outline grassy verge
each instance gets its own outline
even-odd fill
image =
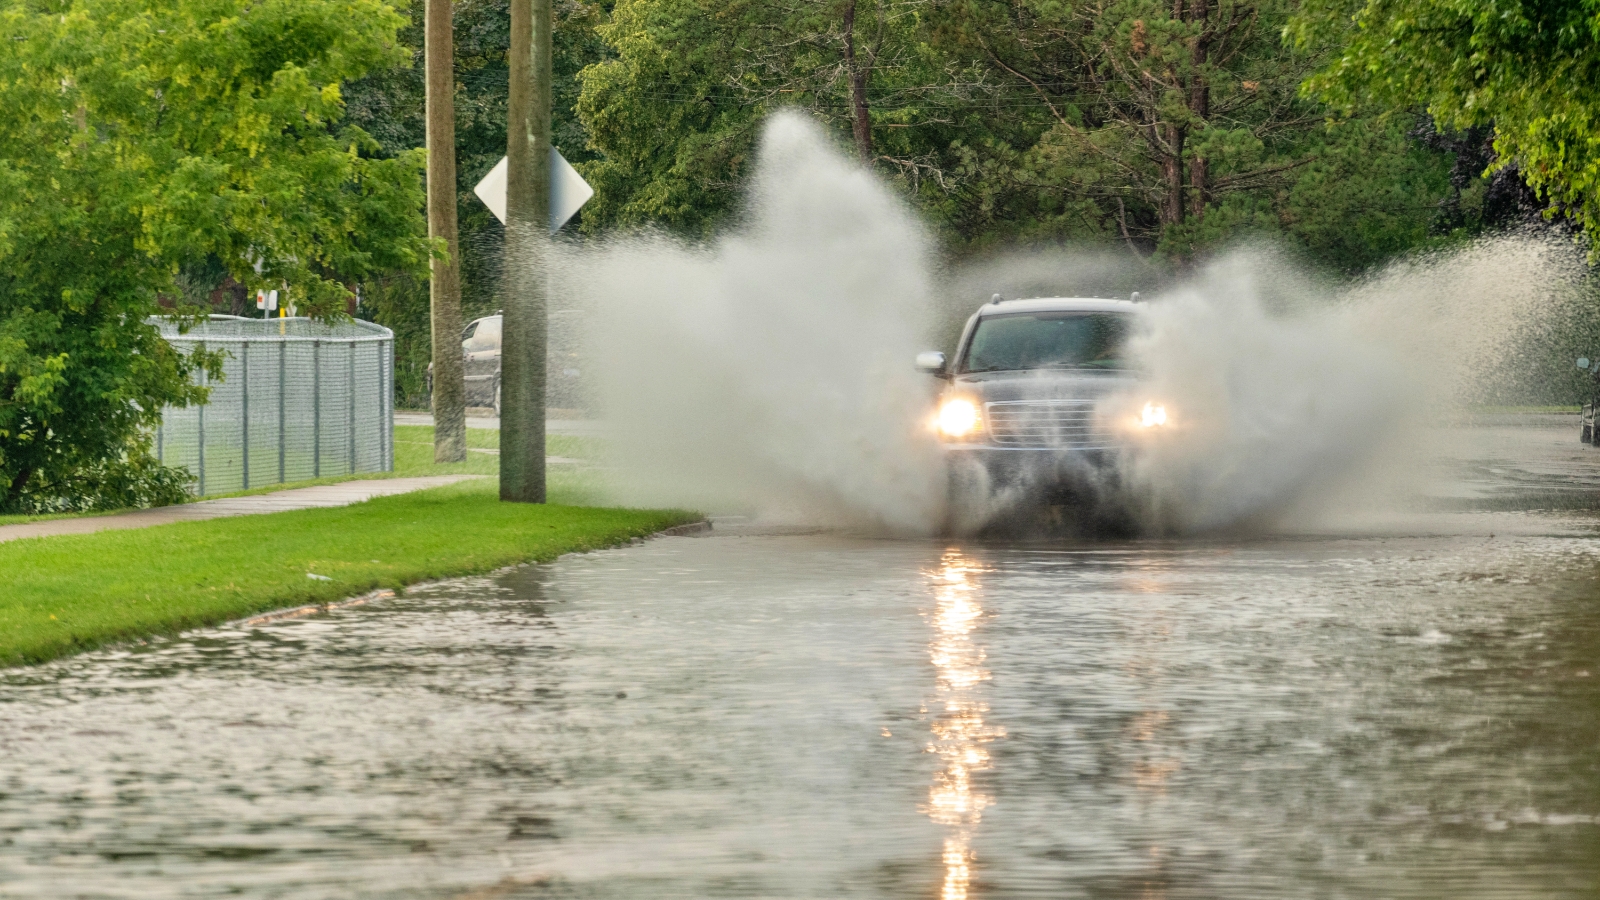
[[[467,429],[468,456],[466,462],[455,464],[434,464],[432,446],[433,426],[396,426],[394,430],[394,471],[390,473],[360,473],[285,483],[274,483],[242,491],[210,494],[199,499],[215,499],[266,494],[288,489],[368,479],[458,474],[498,475],[498,455],[473,451],[498,449],[499,433],[495,430]],[[580,472],[569,466],[551,466],[550,477],[552,493],[566,495],[564,502],[596,502],[597,492],[593,474]],[[601,441],[595,438],[576,436],[550,435],[547,439],[547,455],[584,460],[596,460],[601,453]],[[111,514],[122,510],[109,511],[27,515],[0,515],[0,525]]]
[[[38,663],[109,643],[214,624],[266,610],[335,600],[378,588],[399,588],[418,581],[479,573],[516,563],[550,560],[564,553],[613,546],[699,517],[687,512],[499,503],[493,482],[483,481],[382,498],[343,508],[309,510],[168,525],[145,529],[14,541],[0,544],[0,665]]]
[[[60,519],[110,515],[127,510],[107,510],[105,511],[56,513],[48,514],[32,514],[0,515],[0,526]]]

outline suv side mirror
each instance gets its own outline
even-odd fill
[[[917,370],[934,375],[944,375],[946,366],[946,358],[943,352],[937,351],[925,351],[916,355],[915,366]]]

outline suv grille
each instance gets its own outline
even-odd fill
[[[1048,401],[1003,401],[986,403],[989,433],[994,443],[1007,446],[1050,448],[1103,449],[1115,446],[1112,431],[1096,420],[1094,400],[1052,400]]]

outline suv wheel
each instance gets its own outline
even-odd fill
[[[966,537],[978,534],[987,523],[993,512],[991,508],[995,499],[991,493],[989,474],[981,463],[971,460],[953,459],[948,461],[946,511],[944,534],[950,537]]]

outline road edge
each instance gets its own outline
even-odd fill
[[[423,580],[406,585],[399,590],[384,588],[325,603],[304,605],[265,612],[242,618],[166,635],[173,638],[203,630],[254,627],[274,622],[320,614],[340,609],[362,605],[379,600],[396,598],[409,589],[433,585],[460,578],[502,574],[529,566],[551,564],[565,558],[641,544],[647,541],[663,537],[678,537],[704,535],[713,531],[713,525],[707,517],[698,521],[673,526],[611,546],[571,551],[546,562],[528,562],[499,567],[476,576],[456,576],[450,579]],[[150,639],[141,639],[127,644],[141,643]]]

